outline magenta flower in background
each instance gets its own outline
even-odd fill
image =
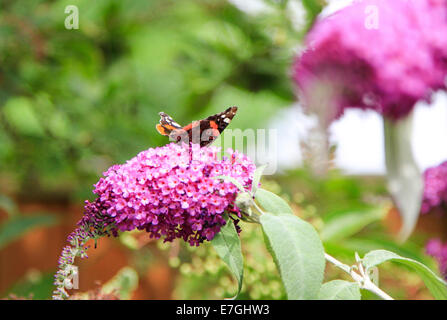
[[[421,210],[422,214],[433,212],[444,214],[447,209],[447,161],[438,166],[427,169],[424,173],[424,189],[423,200]],[[440,239],[430,239],[426,245],[426,252],[437,260],[441,274],[447,279],[447,243],[443,244]]]
[[[437,239],[432,239],[427,243],[426,248],[426,252],[427,254],[432,256],[437,260],[439,267],[441,273],[446,280],[447,278],[447,243],[442,243],[441,240]]]
[[[198,245],[205,240],[211,240],[225,223],[223,212],[234,214],[234,218],[240,217],[240,212],[234,203],[238,190],[231,182],[225,182],[214,178],[221,175],[232,177],[244,186],[249,186],[255,166],[248,157],[230,149],[230,158],[224,157],[221,161],[216,157],[220,149],[216,147],[182,146],[172,143],[165,146],[144,151],[122,165],[116,165],[109,168],[95,186],[94,192],[98,197],[93,203],[87,202],[85,208],[84,222],[99,221],[103,224],[113,224],[113,231],[145,230],[154,238],[162,238],[166,241],[171,241],[176,238],[181,238],[193,245]]]
[[[363,0],[355,3],[316,23],[306,38],[306,50],[296,59],[293,69],[293,78],[297,85],[304,105],[321,104],[321,101],[315,101],[315,96],[323,93],[329,96],[323,103],[330,101],[334,108],[328,112],[330,121],[340,116],[346,108],[372,109],[389,118],[396,120],[409,114],[418,100],[430,100],[431,92],[445,87],[447,71],[447,0]]]
[[[421,210],[422,213],[427,213],[433,209],[440,208],[447,205],[447,161],[438,166],[427,169],[424,173],[424,193],[422,205]]]

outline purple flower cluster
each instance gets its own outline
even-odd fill
[[[323,102],[331,101],[334,105],[332,110],[327,110],[330,120],[340,116],[346,108],[350,107],[374,110],[391,119],[398,119],[407,115],[413,108],[417,101],[430,99],[432,91],[445,88],[447,69],[447,0],[362,0],[355,3],[316,23],[306,38],[306,49],[297,59],[293,68],[293,78],[298,86],[301,98],[305,106],[318,104],[315,95],[328,95]]]
[[[68,298],[69,296],[66,290],[71,284],[72,286],[71,277],[76,271],[74,263],[76,257],[87,258],[86,252],[88,248],[85,243],[92,237],[91,232],[85,230],[85,226],[81,226],[71,233],[67,239],[70,244],[64,247],[58,262],[58,270],[55,275],[54,284],[57,288],[53,293],[53,299],[60,300]]]
[[[427,254],[432,256],[437,260],[439,267],[441,273],[446,280],[447,278],[447,243],[442,243],[441,240],[437,239],[432,239],[427,243],[426,248],[426,250]]]
[[[241,215],[234,203],[238,190],[234,184],[215,178],[222,175],[234,178],[243,186],[250,186],[255,166],[248,157],[233,150],[229,150],[230,157],[216,158],[221,148],[180,145],[172,143],[165,146],[144,151],[122,165],[115,165],[109,168],[95,186],[94,192],[99,196],[94,203],[87,202],[85,207],[84,224],[89,221],[99,221],[101,226],[113,224],[113,231],[146,230],[153,238],[163,237],[165,241],[171,241],[176,238],[181,238],[193,245],[198,245],[205,240],[211,240],[226,222],[222,213],[236,214],[235,220]]]
[[[256,167],[248,157],[230,149],[226,151],[231,156],[218,159],[220,148],[170,143],[166,146],[144,151],[122,165],[115,165],[109,168],[95,186],[94,192],[98,197],[92,202],[86,200],[83,218],[78,222],[78,228],[68,236],[69,245],[65,246],[59,259],[58,270],[55,275],[56,289],[53,293],[53,299],[67,299],[69,296],[66,290],[71,284],[71,278],[77,269],[73,264],[76,257],[87,258],[87,242],[91,239],[95,240],[106,235],[118,236],[118,231],[129,231],[134,229],[145,230],[154,238],[164,237],[164,241],[171,241],[178,237],[196,246],[206,240],[211,240],[226,222],[223,213],[228,213],[239,231],[237,224],[242,213],[235,204],[238,189],[234,184],[217,178],[219,175],[234,178],[240,185],[249,187]]]
[[[438,166],[427,169],[424,173],[424,192],[422,205],[421,210],[422,213],[427,213],[433,209],[442,207],[447,205],[447,161]]]

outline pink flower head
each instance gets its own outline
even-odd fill
[[[331,110],[325,110],[330,121],[341,115],[345,109],[350,107],[374,110],[391,119],[398,119],[407,115],[419,100],[429,101],[432,91],[445,88],[447,69],[447,0],[362,0],[355,3],[316,23],[306,38],[306,50],[296,59],[293,69],[293,78],[297,85],[304,105],[314,107],[324,103],[326,107],[329,101],[333,104]]]
[[[440,208],[447,205],[447,161],[438,166],[427,169],[424,173],[424,192],[421,213],[427,213],[433,209]],[[444,208],[447,210],[447,207]]]
[[[442,243],[441,240],[437,239],[430,239],[426,245],[426,253],[436,259],[438,263],[441,274],[447,279],[447,244]]]
[[[233,219],[237,220],[240,211],[234,204],[238,191],[231,182],[223,181],[214,178],[220,175],[233,177],[243,186],[250,186],[255,166],[245,155],[232,151],[231,159],[224,157],[221,161],[217,156],[220,149],[216,147],[200,147],[196,145],[189,146],[172,143],[165,146],[144,151],[122,165],[115,165],[108,169],[96,185],[94,191],[98,196],[94,203],[86,203],[84,222],[97,220],[106,225],[113,225],[116,230],[127,231],[135,229],[146,230],[153,237],[158,238],[163,237],[165,241],[171,241],[176,238],[181,238],[193,245],[198,245],[205,240],[211,240],[225,223],[223,212],[236,215]]]

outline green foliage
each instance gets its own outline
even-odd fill
[[[288,73],[295,46],[300,37],[280,11],[274,10],[259,17],[245,14],[226,1],[187,0],[183,1],[163,0],[100,0],[96,1],[80,0],[75,3],[79,7],[80,23],[78,31],[64,29],[65,7],[74,3],[67,1],[3,1],[0,5],[0,55],[2,83],[0,90],[0,173],[14,182],[7,191],[29,196],[26,190],[34,190],[34,194],[59,194],[79,200],[90,196],[90,186],[106,168],[114,163],[122,163],[142,150],[166,143],[167,139],[159,135],[154,128],[159,119],[158,112],[164,111],[172,115],[179,123],[186,123],[233,105],[240,107],[233,126],[242,129],[263,127],[279,108],[287,106],[295,99]]]
[[[257,202],[263,207],[265,211],[275,215],[286,214],[293,214],[292,209],[288,205],[281,197],[261,188],[259,188],[256,193],[255,197]]]
[[[323,241],[332,241],[343,238],[347,238],[359,232],[365,227],[370,224],[374,222],[380,221],[383,215],[384,210],[376,209],[371,209],[369,210],[365,210],[341,212],[336,215],[332,215],[329,219],[325,220],[324,226],[320,235]]]
[[[42,273],[36,270],[30,270],[28,273],[1,296],[8,299],[12,295],[21,298],[40,300],[49,299],[51,298],[52,291],[54,288],[53,284],[54,280],[54,272]]]
[[[194,248],[180,242],[172,244],[163,244],[159,243],[159,247],[169,256],[170,265],[180,271],[177,279],[173,299],[220,299],[234,295],[234,289],[237,283],[230,270],[219,256],[212,245],[204,245]],[[262,232],[258,225],[243,223],[243,230],[240,234],[242,252],[244,259],[244,277],[242,289],[237,299],[285,299],[286,295],[276,267],[268,251],[264,246]]]
[[[253,175],[252,182],[251,194],[254,196],[255,196],[257,191],[259,187],[259,185],[263,172],[267,166],[268,165],[263,165],[257,167]]]
[[[324,243],[326,251],[331,254],[345,258],[351,256],[356,252],[360,254],[365,254],[370,251],[381,249],[383,249],[394,252],[398,254],[418,261],[422,263],[434,266],[433,260],[427,257],[424,253],[421,242],[409,241],[403,244],[399,244],[389,235],[383,231],[377,232],[373,232],[369,231],[362,235],[356,235],[349,238],[335,241],[327,241]]]
[[[101,291],[104,293],[112,293],[116,292],[121,300],[126,300],[130,299],[133,292],[137,289],[138,285],[138,274],[133,268],[129,267],[124,267],[111,279],[107,283],[102,286]]]
[[[0,194],[0,209],[2,209],[6,211],[10,217],[15,216],[17,213],[18,215],[18,209],[16,203],[10,198],[2,194]]]
[[[291,202],[294,211],[311,223],[320,231],[324,241],[325,252],[349,264],[355,263],[353,258],[356,251],[363,256],[373,250],[386,249],[404,257],[408,257],[432,268],[437,268],[434,260],[425,255],[424,250],[427,235],[419,232],[404,243],[397,243],[392,233],[384,227],[384,221],[389,202],[383,195],[385,194],[384,181],[379,177],[364,177],[342,176],[338,171],[332,171],[324,178],[316,178],[304,169],[298,169],[281,176],[277,176],[269,180],[263,179],[263,187]],[[381,287],[395,299],[424,299],[430,296],[429,292],[416,274],[401,264],[387,264],[381,274]],[[326,281],[345,277],[344,273],[335,268],[327,268],[325,277]],[[362,299],[376,299],[374,295],[362,289]],[[417,288],[418,295],[409,293]]]
[[[341,280],[332,280],[334,281],[327,282],[322,285],[318,298],[320,300],[360,300],[361,298],[360,288],[356,282],[352,282]]]
[[[324,251],[319,237],[312,225],[302,220],[295,216],[282,214],[274,215],[266,213],[261,215],[260,219],[267,244],[273,256],[278,268],[289,299],[316,299],[318,295],[323,279],[325,264]]]
[[[238,289],[235,298],[239,295],[242,287],[243,276],[244,272],[244,266],[242,253],[240,240],[237,232],[235,228],[234,224],[231,219],[227,219],[227,224],[221,228],[220,232],[216,234],[211,243],[219,256],[227,265],[232,273],[236,277],[238,284]]]
[[[330,170],[326,177],[316,177],[305,167],[287,171],[280,175],[275,177],[273,186],[269,190],[275,193],[279,190],[282,196],[287,196],[306,211],[311,211],[306,208],[312,208],[312,215],[324,218],[327,216],[341,212],[356,211],[380,207],[387,203],[387,193],[383,177],[379,176],[347,176],[338,170]]]
[[[444,300],[447,299],[447,286],[446,282],[439,277],[432,271],[427,267],[421,263],[417,261],[407,258],[402,257],[392,252],[384,250],[376,250],[366,254],[363,259],[363,262],[367,269],[374,267],[387,261],[392,261],[403,264],[415,270],[423,280],[426,285],[432,294],[436,299],[440,299]]]
[[[307,20],[308,26],[312,25],[316,17],[321,11],[323,8],[324,0],[301,0],[303,5],[306,10],[308,14],[308,16]]]
[[[63,27],[65,6],[71,1],[20,0],[0,2],[0,164],[1,192],[5,190],[23,197],[37,197],[46,193],[55,199],[59,194],[79,200],[91,196],[91,185],[105,169],[114,163],[123,162],[142,150],[166,143],[167,139],[154,130],[159,111],[166,111],[182,124],[204,117],[231,105],[240,106],[232,128],[262,128],[277,111],[295,100],[289,73],[294,50],[306,30],[295,31],[286,11],[289,1],[266,1],[272,10],[258,16],[245,15],[226,0],[118,0],[76,1],[80,14],[80,30],[67,30]],[[413,237],[406,244],[398,244],[380,223],[387,203],[380,197],[386,194],[383,178],[373,177],[347,177],[334,170],[324,178],[316,178],[306,169],[289,171],[257,186],[263,170],[259,167],[251,190],[257,202],[267,213],[261,216],[262,231],[259,225],[244,224],[240,240],[231,222],[212,241],[213,247],[166,246],[171,266],[180,270],[174,297],[186,299],[219,299],[234,294],[234,275],[237,279],[239,299],[360,299],[358,284],[341,280],[329,281],[339,275],[330,269],[323,284],[324,259],[322,244],[315,229],[319,230],[327,252],[337,257],[353,257],[354,251],[365,255],[364,262],[369,268],[389,260],[399,262],[416,270],[436,298],[447,298],[444,282],[425,266],[434,262],[423,254],[424,237]],[[402,132],[388,131],[387,156],[389,172],[404,188],[394,194],[399,206],[415,206],[419,184],[405,183],[404,163],[414,166],[407,144],[400,143],[401,148],[392,147]],[[0,227],[0,249],[34,228],[52,225],[57,222],[53,215],[22,216],[10,198],[0,196],[0,207],[11,215]],[[49,298],[53,276],[31,272],[9,291],[21,296],[32,294],[38,299]],[[122,298],[129,298],[139,279],[133,268],[125,268],[104,287],[108,290],[118,289]],[[307,13],[305,29],[311,26],[324,1],[302,0]],[[415,209],[403,209],[407,230],[411,229],[415,221]],[[124,233],[120,241],[135,252],[139,249],[136,239]],[[386,271],[401,273],[407,271],[398,265],[385,265]],[[143,261],[138,269],[145,272],[148,262]],[[263,235],[274,259],[269,254],[263,243]],[[144,252],[148,261],[154,259]]]

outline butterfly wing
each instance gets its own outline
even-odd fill
[[[173,118],[163,112],[160,112],[159,115],[160,115],[160,119],[159,124],[156,125],[156,128],[159,133],[165,136],[169,136],[172,131],[177,129],[181,129],[182,127],[172,119]]]
[[[196,121],[184,127],[182,127],[177,123],[168,115],[162,112],[159,113],[160,117],[160,123],[156,125],[157,132],[165,136],[169,136],[174,141],[186,140],[193,143],[199,143],[201,147],[205,146],[213,142],[221,134],[231,121],[236,113],[238,108],[235,106],[229,108],[222,112],[211,116],[203,120]]]
[[[213,128],[218,130],[219,134],[221,134],[225,128],[229,125],[236,113],[238,109],[236,106],[233,106],[220,113],[211,116],[206,119],[204,119],[210,121],[210,126]]]
[[[231,122],[236,113],[238,108],[235,106],[229,108],[222,112],[211,116],[205,119],[200,121],[201,138],[200,145],[202,147],[208,145],[218,138],[219,136]]]

